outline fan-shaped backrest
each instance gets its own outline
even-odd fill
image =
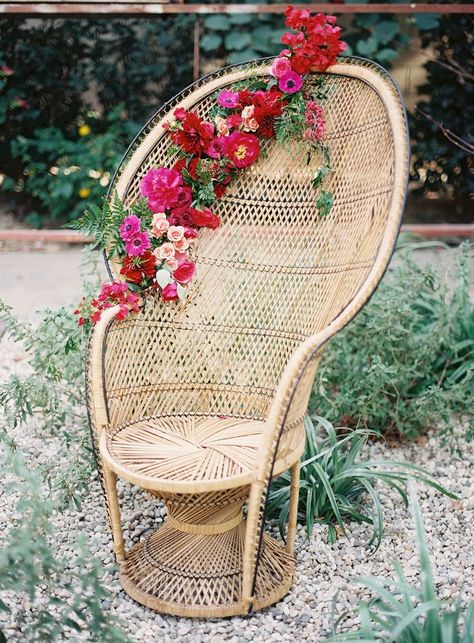
[[[323,188],[334,192],[335,200],[330,214],[322,219],[318,214],[311,180],[322,160],[315,154],[308,164],[306,156],[296,145],[285,147],[273,141],[264,143],[265,153],[254,166],[238,174],[227,194],[215,205],[214,212],[223,219],[220,229],[203,231],[196,247],[197,278],[191,283],[186,304],[162,304],[151,294],[142,312],[108,328],[105,382],[112,417],[121,422],[156,413],[213,413],[264,418],[285,364],[299,343],[326,327],[354,298],[374,264],[384,233],[394,245],[402,209],[407,173],[406,127],[403,107],[391,79],[378,66],[353,60],[336,65],[326,72],[330,96],[325,105],[326,135],[333,171]],[[220,71],[193,85],[153,118],[125,157],[112,188],[129,204],[139,197],[139,181],[150,168],[174,162],[168,154],[170,139],[163,127],[177,105],[196,110],[205,118],[213,105],[215,92],[253,74],[268,75],[268,62],[257,62]]]

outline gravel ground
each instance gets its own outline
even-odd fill
[[[234,643],[292,641],[321,642],[331,631],[334,599],[337,593],[336,616],[367,595],[354,581],[355,577],[370,574],[388,578],[392,576],[391,560],[400,559],[408,579],[418,579],[418,563],[412,517],[397,495],[391,492],[381,493],[385,515],[385,537],[379,550],[372,556],[367,548],[368,530],[356,524],[349,525],[349,538],[340,538],[335,545],[326,544],[326,528],[316,525],[311,540],[307,539],[303,531],[299,532],[296,579],[290,594],[280,603],[250,617],[207,621],[183,619],[156,614],[136,603],[121,590],[117,578],[99,483],[94,481],[80,511],[68,511],[54,516],[54,544],[58,555],[72,561],[77,553],[75,541],[80,532],[86,536],[90,549],[103,565],[105,582],[113,596],[104,607],[120,620],[131,641],[179,641],[192,643],[228,641]],[[439,597],[446,599],[460,597],[464,604],[473,596],[474,580],[472,553],[474,534],[474,499],[472,487],[473,452],[471,447],[461,441],[462,459],[442,448],[438,437],[432,435],[416,444],[389,448],[382,443],[374,443],[368,449],[370,457],[405,460],[426,467],[442,483],[460,495],[460,500],[454,501],[424,487],[418,487]],[[162,507],[138,490],[124,485],[121,489],[125,535],[129,545],[162,520]],[[13,437],[37,464],[57,461],[61,445],[57,438],[45,438],[32,426],[15,429]],[[6,632],[8,641],[13,643],[26,641],[17,623],[19,610],[23,610],[29,620],[29,603],[10,593],[5,600],[14,608],[11,614],[0,613],[0,627]],[[3,338],[0,344],[0,383],[11,373],[25,370],[26,356],[20,347]],[[7,495],[0,486],[0,543],[6,535],[17,498],[12,494]],[[65,634],[65,640],[87,640],[87,635]],[[72,562],[71,572],[79,572]]]

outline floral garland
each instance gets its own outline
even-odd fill
[[[170,167],[151,168],[140,182],[141,199],[128,210],[116,196],[111,205],[104,201],[103,209],[93,208],[73,226],[96,238],[96,245],[107,249],[109,256],[116,256],[121,264],[120,273],[125,281],[104,285],[97,299],[82,301],[75,313],[79,315],[79,325],[97,323],[104,309],[119,303],[121,319],[139,307],[137,293],[156,288],[164,302],[186,299],[188,284],[194,279],[196,268],[192,258],[192,250],[201,228],[216,229],[221,219],[210,210],[215,201],[222,198],[235,176],[257,161],[261,152],[260,140],[275,139],[279,142],[298,141],[306,147],[309,157],[315,149],[321,153],[323,161],[312,182],[314,188],[320,188],[331,170],[329,150],[324,142],[325,122],[322,102],[328,98],[322,76],[304,84],[304,76],[311,71],[325,71],[347,47],[340,39],[340,30],[334,16],[317,15],[289,6],[286,11],[285,25],[292,30],[282,35],[281,41],[286,47],[272,63],[270,81],[252,77],[216,94],[215,104],[206,122],[197,113],[180,108],[174,111],[174,120],[165,125],[172,142],[168,152],[178,160]],[[333,193],[320,189],[315,203],[321,217],[329,214],[333,200]]]

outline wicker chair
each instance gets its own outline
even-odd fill
[[[161,612],[186,616],[226,616],[247,613],[274,603],[289,591],[295,573],[294,550],[299,486],[299,462],[305,444],[304,421],[308,400],[324,345],[358,313],[375,289],[386,268],[397,237],[404,202],[408,163],[407,127],[403,105],[396,87],[384,70],[368,61],[348,58],[326,71],[331,94],[326,106],[327,136],[334,170],[325,187],[336,194],[333,209],[325,219],[317,216],[311,179],[320,161],[273,142],[266,143],[268,153],[247,171],[241,172],[229,191],[213,210],[223,218],[220,229],[203,232],[196,250],[197,273],[186,304],[162,304],[153,294],[146,297],[141,311],[120,322],[115,319],[116,309],[107,310],[91,337],[87,363],[89,412],[123,589],[138,602]],[[126,154],[110,188],[129,204],[139,196],[139,181],[149,168],[171,163],[167,151],[170,141],[162,125],[178,105],[207,115],[215,91],[254,74],[268,76],[270,60],[226,68],[197,81],[167,104],[149,121]],[[153,494],[165,503],[169,514],[163,526],[125,552],[116,484],[117,476]],[[263,531],[270,480],[290,468],[292,480],[286,546]],[[118,266],[111,264],[109,270],[116,275]]]

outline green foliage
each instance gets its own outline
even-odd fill
[[[133,123],[122,120],[120,105],[107,116],[107,127],[104,133],[93,133],[98,119],[91,115],[87,121],[92,133],[74,140],[66,138],[60,129],[54,127],[36,130],[31,140],[19,135],[10,145],[13,157],[21,160],[24,170],[23,177],[14,185],[15,190],[29,194],[34,199],[38,209],[29,213],[29,221],[35,225],[40,225],[46,219],[40,215],[43,211],[49,213],[47,221],[52,220],[68,221],[77,218],[83,211],[85,205],[98,203],[106,191],[111,176],[119,163],[125,145],[137,128]]]
[[[436,193],[457,197],[467,197],[474,192],[472,145],[474,134],[474,86],[471,61],[474,38],[472,30],[472,21],[468,15],[451,15],[439,17],[439,26],[423,36],[422,45],[425,49],[434,48],[435,58],[426,62],[427,82],[418,88],[418,92],[423,98],[417,105],[410,122],[410,129],[413,142],[412,150],[415,156],[412,178],[421,184],[417,191],[421,193]]]
[[[366,643],[370,641],[377,641],[381,643],[470,643],[474,640],[474,602],[470,603],[466,609],[462,609],[459,600],[450,606],[437,598],[421,512],[416,496],[411,489],[411,498],[416,529],[418,554],[420,567],[421,586],[410,585],[399,562],[394,562],[395,574],[394,579],[362,578],[358,581],[374,594],[370,601],[362,601],[354,610],[359,618],[361,625],[359,630],[346,632],[328,639],[331,643],[350,641],[356,643]],[[347,617],[347,612],[339,620],[336,626]]]
[[[383,434],[397,434],[412,440],[432,426],[439,426],[444,433],[452,430],[453,414],[458,413],[467,423],[467,439],[472,438],[474,427],[471,401],[474,395],[474,308],[469,295],[469,263],[472,258],[472,246],[465,245],[455,252],[455,267],[449,275],[445,275],[429,265],[419,269],[408,251],[398,253],[398,266],[390,270],[370,302],[350,325],[331,342],[321,363],[319,374],[310,403],[311,410],[325,416],[334,423],[354,427],[362,426]],[[448,276],[454,284],[449,287]]]
[[[99,204],[106,183],[89,175],[89,171],[110,173],[114,169],[121,154],[137,129],[135,123],[142,123],[164,102],[192,80],[192,33],[193,18],[189,16],[157,16],[152,21],[131,19],[119,20],[100,19],[96,20],[60,19],[34,21],[0,18],[0,67],[7,66],[8,74],[0,74],[0,173],[7,177],[2,186],[26,212],[35,212],[32,222],[36,225],[49,218],[71,220],[83,207],[77,194],[80,189],[91,191],[87,198],[89,202]],[[78,128],[85,123],[92,129],[91,136],[78,137]],[[111,121],[105,116],[117,109],[117,105],[122,105],[122,114]],[[49,174],[50,167],[60,167],[59,175]],[[62,171],[74,166],[74,171],[64,176]]]
[[[55,507],[45,492],[43,479],[39,470],[30,467],[20,452],[13,452],[4,446],[0,461],[0,471],[4,480],[8,480],[6,491],[19,495],[15,515],[8,532],[5,543],[0,552],[0,595],[5,599],[0,601],[0,611],[11,612],[7,592],[14,592],[16,604],[21,597],[29,599],[14,617],[26,641],[65,641],[65,634],[88,632],[88,640],[113,643],[126,642],[126,638],[103,610],[102,602],[110,596],[101,579],[101,564],[88,550],[83,539],[77,541],[76,546],[79,550],[79,556],[65,561],[57,555],[51,520]],[[70,570],[77,566],[81,571],[78,575]]]
[[[298,513],[298,522],[305,525],[309,537],[316,522],[328,525],[328,541],[335,542],[338,530],[344,534],[346,523],[352,521],[369,524],[373,530],[369,545],[379,546],[383,535],[383,511],[375,486],[377,482],[384,483],[398,492],[406,504],[407,500],[405,488],[407,481],[412,478],[424,483],[451,497],[456,497],[434,480],[426,470],[407,463],[388,460],[363,460],[363,452],[369,439],[374,433],[364,429],[338,431],[324,418],[316,417],[318,424],[316,429],[308,416],[305,421],[306,443],[300,469],[300,491]],[[270,516],[279,518],[280,530],[282,534],[288,517],[291,479],[290,472],[286,472],[272,482],[268,508]],[[367,507],[367,496],[370,502]]]
[[[0,301],[0,320],[4,323],[7,333],[14,341],[22,344],[28,355],[28,372],[20,377],[14,374],[0,385],[0,403],[4,416],[4,428],[0,435],[14,447],[14,442],[9,436],[15,428],[33,420],[37,421],[37,433],[43,436],[55,435],[62,439],[69,462],[67,469],[60,461],[45,471],[46,480],[57,502],[62,506],[79,507],[83,495],[87,490],[95,466],[90,446],[90,438],[84,404],[84,336],[77,325],[77,321],[69,309],[62,308],[56,311],[44,311],[42,320],[38,325],[22,322],[14,317],[9,306]],[[96,263],[89,261],[89,269],[94,278],[89,278],[86,290],[92,292],[97,289],[98,274]]]

